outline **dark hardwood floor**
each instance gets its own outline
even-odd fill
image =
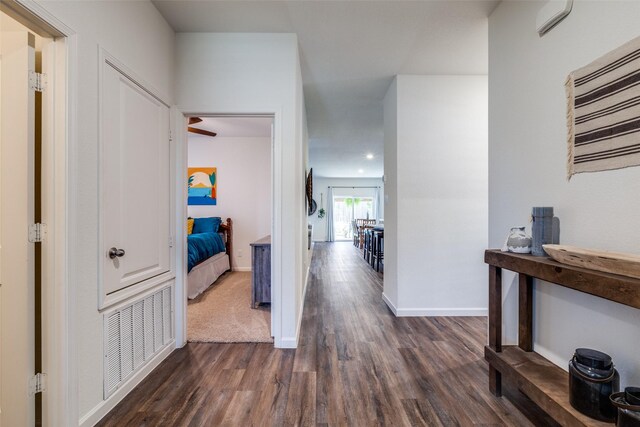
[[[376,425],[427,426],[507,425],[511,426],[554,425],[527,398],[507,386],[506,391],[517,404],[518,408],[507,399],[493,397],[488,390],[488,367],[482,356],[487,327],[486,318],[474,317],[416,318],[395,318],[381,299],[382,276],[365,263],[354,246],[348,243],[315,244],[305,304],[300,342],[297,350],[274,349],[271,344],[217,344],[191,343],[173,353],[98,425],[105,426],[197,426],[232,425],[236,426],[327,425],[372,426]]]

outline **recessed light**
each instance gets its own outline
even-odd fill
[[[358,172],[360,173],[364,173],[364,170],[363,169],[359,169]]]
[[[370,160],[374,158],[374,155],[370,153],[369,152],[366,156],[366,158]]]

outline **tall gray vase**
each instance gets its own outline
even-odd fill
[[[533,221],[532,228],[532,246],[531,253],[535,256],[545,256],[546,254],[541,246],[544,244],[548,244],[552,243],[553,231],[553,207],[533,207],[532,212]]]

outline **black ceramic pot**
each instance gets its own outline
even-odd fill
[[[619,375],[614,366],[610,356],[604,353],[592,349],[578,348],[569,364],[569,380],[570,402],[573,407],[580,412],[590,417],[601,421],[612,422],[616,420],[617,410],[609,398],[611,394],[619,391],[620,383]]]
[[[640,427],[640,388],[636,387],[627,387],[624,392],[615,393],[610,396],[611,403],[617,408],[617,418],[616,427]]]

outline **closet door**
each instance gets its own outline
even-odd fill
[[[100,198],[102,257],[102,284],[101,307],[106,306],[110,296],[127,289],[131,292],[142,283],[170,271],[170,171],[169,154],[170,140],[169,107],[138,81],[122,72],[123,67],[106,57],[101,63],[100,139],[101,147],[101,170],[100,175],[102,194]]]

